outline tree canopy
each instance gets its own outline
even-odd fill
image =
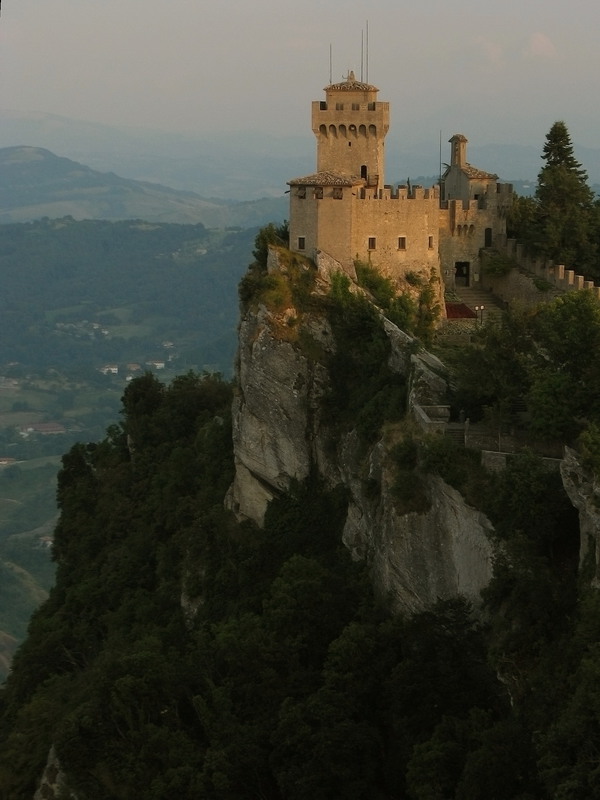
[[[539,171],[535,198],[519,198],[515,203],[509,224],[514,234],[528,245],[533,254],[577,270],[590,277],[600,276],[597,260],[600,242],[599,211],[593,192],[588,185],[587,173],[575,156],[569,132],[564,121],[558,121],[553,124],[546,137],[541,156],[545,163]]]

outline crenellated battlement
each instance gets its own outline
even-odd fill
[[[362,200],[439,200],[440,195],[439,188],[436,186],[427,188],[417,185],[409,187],[405,185],[399,185],[395,187],[386,184],[383,188],[373,190],[365,187],[361,188],[357,196]]]
[[[460,133],[451,137],[451,163],[437,186],[427,186],[385,183],[385,141],[389,126],[389,103],[378,101],[378,87],[359,81],[351,71],[345,80],[325,87],[325,100],[313,101],[311,121],[317,147],[316,173],[290,180],[290,248],[311,257],[322,251],[350,270],[356,259],[376,265],[383,273],[402,281],[408,273],[427,281],[433,275],[441,288],[443,283],[453,288],[457,277],[467,281],[478,280],[480,269],[480,250],[490,247],[496,235],[506,233],[505,219],[513,187],[499,183],[496,175],[474,167],[467,160],[467,138]]]
[[[585,289],[591,291],[596,298],[600,299],[600,287],[574,269],[562,264],[556,264],[540,259],[533,259],[526,254],[524,246],[515,240],[504,237],[496,243],[498,248],[502,250],[524,270],[544,282],[541,290],[537,290],[543,295],[547,294],[548,290],[553,289],[563,293]],[[538,293],[534,300],[534,304],[539,303],[541,299]],[[502,298],[508,303],[515,299],[507,296]],[[524,297],[520,297],[521,302]]]

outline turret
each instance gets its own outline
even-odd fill
[[[466,153],[466,148],[468,141],[464,135],[460,134],[454,134],[449,141],[451,145],[451,166],[456,166],[461,168],[467,166]]]
[[[378,88],[357,80],[351,71],[345,81],[325,87],[326,100],[312,102],[312,128],[317,138],[317,172],[329,172],[351,177],[363,178],[371,186],[384,186],[384,140],[389,128],[389,103],[377,101]]]

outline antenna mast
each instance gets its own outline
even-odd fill
[[[369,36],[368,19],[366,22],[366,73],[365,78],[367,84],[369,81]]]
[[[361,30],[361,60],[360,79],[362,83],[364,79],[363,76],[364,54],[364,31]]]
[[[332,45],[330,42],[329,51],[329,82],[330,86],[333,83],[332,78]]]

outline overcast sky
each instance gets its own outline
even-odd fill
[[[323,99],[322,89],[329,81],[329,52],[332,45],[334,82],[352,69],[361,77],[361,33],[369,28],[368,80],[380,88],[380,99],[391,101],[394,134],[412,142],[426,134],[465,132],[471,141],[540,145],[554,120],[564,119],[575,142],[600,148],[600,42],[600,2],[593,0],[378,0],[102,0],[5,0],[0,19],[0,108],[28,112],[44,112],[98,122],[197,132],[239,129],[269,130],[278,134],[309,133],[311,100]]]

